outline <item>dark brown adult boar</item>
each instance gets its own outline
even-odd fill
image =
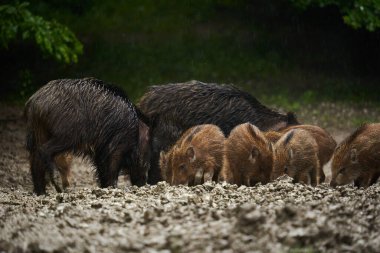
[[[348,184],[353,182],[358,187],[367,187],[375,183],[380,176],[380,123],[375,123],[373,124],[365,124],[359,128],[339,144],[333,155],[332,164],[332,179],[330,185],[334,187],[340,185]]]
[[[196,81],[190,81],[190,82],[157,86],[152,86],[144,95],[140,100],[139,106],[143,113],[152,121],[156,122],[152,127],[152,158],[148,181],[151,185],[157,183],[161,178],[158,163],[160,151],[167,151],[181,135],[185,131],[191,127],[203,124],[214,124],[221,128],[226,137],[235,126],[248,122],[256,126],[261,130],[278,130],[291,125],[299,124],[294,113],[282,114],[261,104],[258,100],[248,93],[230,85],[225,85],[209,84]],[[177,131],[170,131],[173,127]]]
[[[225,138],[223,133],[216,125],[206,124],[193,127],[186,131],[171,149],[167,152],[161,152],[160,159],[160,163],[162,166],[162,173],[165,179],[173,185],[177,185],[181,184],[191,186],[201,184],[206,181],[217,181],[223,162],[223,146]]]
[[[233,184],[251,186],[259,182],[264,184],[269,182],[273,163],[273,152],[272,143],[266,139],[263,133],[255,126],[249,123],[245,123],[237,126],[232,130],[228,138],[226,139],[224,147],[224,154],[223,167],[221,173],[220,179]]]
[[[278,141],[281,137],[283,135],[290,130],[295,129],[302,129],[307,131],[313,136],[317,143],[318,147],[318,157],[320,164],[320,166],[317,172],[317,184],[321,183],[325,181],[325,175],[323,171],[323,166],[330,160],[337,145],[336,141],[334,139],[327,131],[322,128],[318,126],[312,125],[296,125],[294,126],[290,126],[277,132],[275,131],[269,131],[264,133],[267,139],[268,139],[274,143]]]
[[[59,168],[65,185],[65,178],[69,173],[69,163],[61,156],[67,153],[77,155],[88,156],[94,164],[100,187],[116,186],[119,173],[123,170],[131,176],[132,183],[138,185],[145,185],[149,162],[149,130],[147,122],[130,101],[123,91],[94,78],[87,78],[83,79],[65,79],[52,81],[41,88],[27,101],[25,108],[25,115],[27,122],[27,148],[30,154],[30,164],[34,190],[38,195],[46,192],[46,175],[52,179],[54,170]]]
[[[285,174],[293,178],[295,183],[301,183],[315,185],[317,184],[317,171],[319,171],[318,146],[316,141],[308,131],[300,129],[292,129],[285,134],[274,144],[274,154],[273,169],[271,177],[273,179]]]

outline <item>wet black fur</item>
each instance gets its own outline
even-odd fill
[[[121,89],[114,87],[94,78],[86,78],[84,79],[64,79],[52,81],[38,90],[27,102],[25,108],[25,117],[27,121],[27,148],[30,153],[31,171],[35,193],[40,194],[45,193],[46,184],[45,173],[50,173],[55,169],[54,156],[64,152],[70,152],[77,155],[88,156],[95,165],[97,177],[101,187],[114,186],[117,182],[117,178],[121,170],[127,170],[131,175],[132,183],[141,184],[140,179],[145,176],[144,168],[139,167],[139,119],[135,107]]]
[[[162,116],[157,116],[152,120],[151,131],[150,145],[151,149],[151,159],[150,168],[148,176],[148,184],[155,184],[162,179],[158,163],[160,158],[160,151],[168,151],[172,145],[174,145],[183,132],[185,127],[175,123],[172,119]],[[152,166],[152,161],[157,163]]]
[[[236,125],[249,122],[264,131],[281,122],[291,125],[299,124],[293,113],[282,114],[263,105],[255,98],[250,94],[230,85],[226,85],[208,84],[195,81],[194,82],[156,86],[152,86],[139,103],[139,107],[146,116],[151,117],[158,115],[170,116],[188,127],[196,125],[209,123],[219,126],[225,134],[228,134]]]
[[[299,124],[294,114],[290,113],[284,115],[261,104],[258,100],[248,93],[241,90],[233,86],[227,85],[208,84],[196,81],[185,83],[156,86],[152,86],[139,102],[139,107],[144,114],[150,119],[159,118],[160,123],[153,124],[152,129],[152,135],[155,140],[152,144],[152,153],[151,168],[148,179],[148,183],[153,184],[162,179],[159,175],[158,160],[160,150],[167,150],[180,136],[187,129],[196,125],[205,124],[214,124],[221,128],[221,129],[227,137],[229,133],[236,125],[249,122],[262,130],[268,130],[282,122],[286,128],[286,126]],[[167,129],[175,127],[177,134],[169,133]],[[170,127],[167,127],[164,120],[170,118]]]

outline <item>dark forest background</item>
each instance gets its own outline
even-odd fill
[[[379,104],[380,100],[380,42],[379,23],[380,6],[375,1],[281,0],[274,1],[258,0],[236,0],[153,1],[141,0],[121,1],[81,0],[52,0],[48,1],[28,0],[29,4],[21,7],[32,15],[68,27],[62,34],[60,25],[54,33],[49,33],[53,23],[45,23],[39,19],[30,19],[36,27],[46,25],[39,31],[39,38],[34,26],[5,27],[13,14],[3,6],[17,6],[24,2],[1,1],[0,18],[2,28],[0,35],[3,39],[0,49],[1,100],[10,103],[22,103],[39,87],[53,79],[93,76],[122,87],[135,102],[144,92],[147,86],[175,82],[182,82],[195,79],[206,82],[232,83],[243,88],[265,102],[295,107],[303,103],[317,103],[324,101]]]

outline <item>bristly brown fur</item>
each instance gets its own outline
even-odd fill
[[[323,167],[331,158],[335,148],[336,148],[337,144],[333,137],[325,130],[317,126],[311,125],[296,125],[294,126],[290,126],[277,132],[275,131],[269,131],[264,133],[268,140],[269,140],[273,143],[275,143],[280,139],[282,135],[291,130],[298,129],[306,130],[313,136],[317,143],[318,147],[318,157],[320,164],[320,168],[318,172],[318,184],[325,181],[325,175],[323,169]]]
[[[353,181],[357,187],[366,187],[376,182],[380,175],[380,126],[379,122],[374,124],[365,124],[361,126],[338,145],[334,152],[331,169],[332,173],[332,179],[330,184],[333,186],[347,184]]]
[[[272,179],[275,179],[283,174],[287,174],[294,179],[295,182],[311,183],[312,185],[316,185],[318,181],[317,174],[320,165],[318,157],[318,146],[315,140],[309,132],[301,129],[292,129],[286,133],[278,140],[274,146],[274,159],[272,175]]]
[[[266,131],[268,132],[264,132],[264,136],[265,136],[267,140],[274,144],[275,143],[281,138],[282,134],[282,133],[275,131]]]
[[[207,179],[216,181],[222,166],[223,154],[223,146],[225,138],[223,133],[217,126],[209,124],[204,124],[188,129],[174,145],[166,152],[161,155],[160,164],[166,168],[161,168],[161,172],[164,176],[165,180],[170,183],[175,185],[182,184],[194,185],[205,181],[210,174],[212,177]],[[201,173],[204,177],[198,182],[195,178],[197,173]]]
[[[270,176],[272,165],[273,156],[271,148],[271,143],[267,140],[262,132],[256,127],[248,123],[247,123],[236,126],[232,131],[227,139],[226,139],[224,147],[224,160],[220,179],[234,184],[252,186],[256,183],[260,182],[262,183],[266,183],[270,180]]]
[[[365,123],[359,127],[351,134],[338,145],[337,149],[338,149],[343,146],[349,145],[360,135],[369,128],[369,124]]]

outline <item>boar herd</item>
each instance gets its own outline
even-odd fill
[[[116,186],[119,174],[123,174],[134,185],[155,184],[163,179],[173,185],[197,185],[209,181],[225,181],[232,184],[252,186],[258,183],[265,184],[287,173],[296,182],[315,186],[326,181],[323,166],[332,158],[332,177],[330,185],[335,186],[353,183],[359,187],[366,187],[376,182],[380,175],[380,124],[364,124],[338,145],[328,132],[317,126],[300,124],[293,113],[282,114],[263,105],[251,95],[235,87],[227,85],[208,84],[195,81],[184,83],[153,86],[143,95],[136,107],[122,90],[95,78],[53,80],[41,88],[27,100],[24,113],[27,129],[26,147],[30,155],[30,167],[35,193],[46,194],[46,185],[50,182],[58,192],[63,191],[54,178],[54,172],[59,171],[64,189],[70,185],[71,160],[73,156],[85,156],[93,163],[98,181],[100,187]]]

